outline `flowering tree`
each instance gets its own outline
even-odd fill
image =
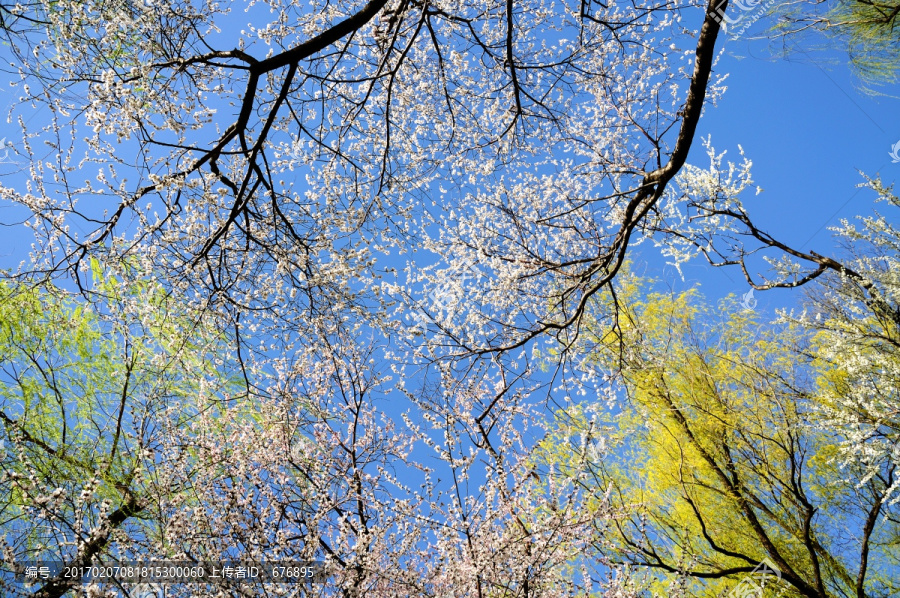
[[[15,158],[29,163],[27,180],[3,179],[0,196],[21,208],[37,239],[31,273],[68,277],[88,297],[97,300],[84,270],[93,256],[108,264],[134,264],[193,313],[204,312],[235,345],[229,350],[247,396],[298,427],[294,437],[273,421],[213,418],[200,428],[165,427],[172,479],[189,479],[203,500],[182,503],[210,522],[200,526],[172,525],[180,551],[213,555],[238,550],[323,556],[337,564],[346,595],[396,592],[402,583],[418,594],[462,593],[524,595],[564,593],[562,569],[588,529],[578,506],[561,488],[536,493],[524,482],[540,411],[532,402],[531,364],[509,353],[545,333],[576,325],[589,298],[609,285],[671,180],[684,165],[704,103],[722,91],[712,74],[718,25],[705,6],[666,1],[643,6],[588,2],[484,1],[255,2],[235,17],[230,3],[95,0],[87,2],[31,2],[2,8],[21,102],[11,110],[23,133]],[[459,291],[477,287],[466,302],[424,303],[422,296],[456,297],[442,288],[467,263],[477,271]],[[414,411],[406,424],[379,407],[377,397],[401,395]],[[254,460],[228,478],[214,465],[241,455]],[[410,489],[390,475],[417,466],[423,487]],[[303,468],[291,463],[287,438],[297,438]],[[410,442],[424,448],[429,458],[406,459]],[[363,358],[397,367],[376,375]],[[162,555],[175,544],[147,545],[146,555]],[[22,111],[42,110],[44,118],[26,123]],[[405,325],[415,313],[422,327]],[[188,455],[175,448],[197,445]],[[217,509],[226,499],[228,518]]]
[[[237,372],[242,401],[226,401],[226,392],[191,392],[190,422],[178,418],[179,406],[160,420],[159,450],[148,467],[187,491],[168,496],[155,521],[156,534],[131,543],[143,557],[219,558],[234,553],[268,558],[324,558],[335,568],[333,592],[343,595],[567,595],[580,590],[632,595],[641,584],[625,575],[602,583],[572,573],[606,516],[603,487],[578,490],[536,471],[535,443],[544,436],[540,399],[558,392],[534,374],[542,363],[526,350],[549,334],[574,347],[586,315],[594,325],[616,327],[619,306],[613,284],[630,248],[646,239],[663,240],[676,259],[694,245],[690,220],[671,227],[679,205],[674,182],[707,180],[685,165],[703,108],[724,90],[713,71],[719,12],[728,7],[665,1],[649,5],[506,0],[249,3],[246,16],[233,16],[230,2],[40,1],[2,8],[21,100],[11,112],[24,133],[16,155],[29,164],[26,181],[13,176],[0,183],[0,197],[24,210],[37,241],[29,273],[69,279],[92,302],[103,300],[87,274],[92,257],[119,269],[136,268],[179,307],[205,321],[229,341],[227,369]],[[45,117],[28,124],[21,112],[40,109]],[[707,199],[718,210],[733,195]]]
[[[794,319],[815,331],[814,353],[820,361],[823,374],[820,387],[825,400],[823,411],[825,424],[847,435],[842,447],[844,462],[864,468],[859,482],[874,478],[883,479],[900,465],[900,410],[898,406],[898,391],[900,380],[900,281],[897,274],[900,233],[884,214],[862,219],[858,226],[845,220],[835,231],[845,245],[848,255],[841,268],[810,292],[810,312]],[[892,211],[900,207],[898,198],[878,181],[874,180],[869,183]],[[893,475],[884,493],[882,501],[896,505],[899,499],[897,475]]]
[[[900,293],[897,276],[899,234],[891,217],[900,203],[892,189],[877,179],[867,179],[865,185],[876,193],[879,202],[887,205],[890,212],[862,219],[859,227],[845,220],[834,232],[844,247],[844,256],[831,257],[812,251],[802,251],[756,227],[739,195],[751,185],[750,161],[723,164],[723,154],[717,154],[707,142],[710,163],[708,170],[691,166],[681,173],[677,185],[664,200],[658,227],[669,232],[664,249],[679,262],[701,253],[714,266],[739,266],[750,285],[755,289],[790,288],[813,284],[809,296],[810,313],[785,315],[786,319],[816,331],[815,354],[821,361],[823,372],[822,390],[829,398],[823,405],[823,421],[846,436],[845,455],[850,462],[864,465],[871,474],[897,466],[900,442],[896,407],[898,331],[900,327]],[[755,272],[758,257],[771,267],[766,275]],[[897,492],[896,480],[887,487],[885,498]]]
[[[195,290],[203,299],[245,314],[306,310],[306,323],[330,318],[330,307],[360,308],[366,318],[381,299],[379,256],[420,246],[436,251],[447,268],[468,259],[484,270],[484,313],[468,312],[464,326],[432,311],[428,321],[468,350],[509,348],[577,321],[588,298],[609,283],[670,182],[685,163],[704,103],[721,91],[711,80],[718,22],[677,1],[642,7],[579,3],[506,2],[428,3],[376,1],[346,5],[253,4],[250,29],[240,30],[222,3],[27,3],[8,9],[7,21],[29,25],[10,41],[20,64],[22,102],[46,109],[49,122],[40,130],[23,132],[28,141],[17,150],[34,165],[31,190],[5,184],[2,196],[26,207],[42,244],[37,255],[46,271],[77,270],[91,254],[136,255],[167,275],[170,284]],[[415,294],[431,260],[425,260],[392,290]],[[33,142],[47,140],[55,159],[45,160]],[[440,224],[435,235],[425,233],[435,218]],[[477,331],[472,338],[460,335],[460,327]],[[440,201],[444,215],[426,209]]]
[[[109,275],[95,261],[91,287],[94,303],[82,303],[58,288],[4,285],[0,360],[4,373],[0,409],[4,426],[2,459],[4,560],[8,568],[32,561],[57,561],[72,567],[126,560],[219,563],[236,558],[268,562],[324,561],[328,564],[329,584],[309,588],[280,584],[174,584],[168,595],[241,596],[307,595],[375,596],[459,594],[557,596],[587,583],[572,580],[566,567],[600,514],[579,508],[583,497],[570,496],[564,487],[535,492],[514,456],[526,452],[512,418],[493,418],[485,424],[499,428],[486,478],[473,454],[462,455],[458,441],[448,434],[443,444],[431,441],[427,429],[400,430],[375,407],[387,384],[350,339],[274,362],[272,371],[244,371],[212,325],[169,300],[159,286],[132,271]],[[27,586],[2,576],[4,595],[48,598],[66,595],[116,596],[136,590],[133,585],[97,580],[87,585],[59,576]],[[434,474],[442,469],[408,459],[413,441],[428,441],[453,472],[453,494],[445,491]],[[417,466],[423,483],[415,490],[402,470]],[[247,378],[260,385],[248,393]]]

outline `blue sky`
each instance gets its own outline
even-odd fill
[[[880,174],[887,183],[900,178],[900,163],[892,163],[889,154],[892,145],[900,140],[900,113],[896,97],[873,97],[860,92],[842,51],[811,55],[797,53],[786,59],[769,59],[764,41],[724,40],[725,52],[717,66],[717,72],[729,72],[728,90],[716,107],[707,106],[688,162],[704,167],[708,162],[700,138],[711,134],[714,147],[737,161],[739,144],[753,163],[754,182],[765,190],[761,195],[744,197],[751,215],[759,226],[791,245],[829,255],[837,251],[828,227],[838,224],[840,219],[872,212],[874,193],[856,186],[864,180],[858,171],[873,175]],[[666,267],[658,251],[645,244],[632,256],[638,269],[643,261],[646,273],[672,283],[676,288],[700,283],[707,298],[714,301],[730,293],[744,294],[749,288],[737,268],[714,269],[699,260],[683,266],[686,279],[683,283],[673,267]],[[31,237],[23,228],[2,228],[0,247],[0,268],[13,268],[26,256]],[[760,312],[771,316],[776,307],[794,307],[802,295],[798,291],[781,290],[757,294]],[[3,124],[0,136],[15,144],[17,127]],[[15,211],[0,204],[0,223],[9,223]],[[900,97],[900,86],[883,90]],[[42,118],[36,112],[34,123]],[[8,104],[0,98],[0,107]],[[9,171],[0,169],[0,177]]]
[[[726,160],[739,161],[738,144],[753,163],[753,181],[764,190],[760,195],[746,194],[742,200],[758,226],[792,246],[832,256],[838,250],[829,227],[860,214],[870,214],[875,206],[873,191],[856,188],[864,180],[859,170],[871,176],[879,174],[886,183],[900,179],[900,163],[892,163],[889,151],[900,138],[900,84],[878,88],[887,95],[878,97],[864,93],[847,63],[847,54],[840,51],[809,53],[796,52],[785,57],[772,58],[767,41],[738,38],[717,45],[725,50],[715,70],[729,73],[727,91],[716,107],[708,106],[701,121],[688,162],[705,168],[709,163],[700,139],[712,134],[712,144],[718,152],[727,150]],[[722,269],[708,267],[702,258],[683,266],[685,280],[683,284],[674,268],[665,266],[651,247],[643,246],[636,262],[646,259],[647,273],[677,286],[699,282],[707,299],[714,300],[730,293],[744,294],[749,288],[737,267]],[[795,306],[801,295],[794,290],[775,290],[756,294],[760,310]]]

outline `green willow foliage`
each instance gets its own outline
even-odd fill
[[[878,87],[897,82],[900,69],[897,48],[900,43],[900,4],[897,0],[839,0],[810,2],[805,0],[798,2],[784,2],[772,9],[777,19],[768,33],[774,37],[784,37],[803,52],[819,47],[826,49],[837,47],[845,50],[850,58],[850,63],[859,77],[864,90],[869,93],[878,93]]]
[[[897,58],[897,48],[900,43],[900,18],[900,4],[897,0],[881,2],[873,2],[857,0],[839,2],[829,15],[835,27],[845,33],[851,59],[860,72],[864,79],[879,82],[896,82],[899,66]]]
[[[768,577],[763,596],[895,596],[900,589],[894,576],[900,539],[900,510],[885,497],[896,475],[896,465],[887,460],[875,471],[843,458],[840,448],[852,440],[853,430],[833,424],[835,380],[850,381],[854,370],[839,372],[841,364],[823,358],[821,332],[816,335],[801,323],[768,323],[731,299],[711,306],[694,290],[673,295],[648,292],[648,281],[624,276],[617,289],[622,310],[616,330],[596,339],[590,359],[599,370],[613,374],[625,396],[612,407],[590,404],[559,413],[560,429],[546,438],[538,451],[537,464],[585,491],[606,490],[606,500],[592,503],[600,514],[594,547],[601,563],[627,567],[654,595],[724,596],[764,561],[781,574]]]
[[[97,261],[93,263],[95,301],[89,304],[59,288],[3,281],[0,290],[0,409],[4,446],[0,484],[0,530],[6,563],[27,559],[76,562],[94,555],[125,557],[141,552],[140,546],[165,541],[160,535],[172,496],[187,489],[167,475],[172,466],[170,447],[163,446],[165,430],[170,426],[189,427],[201,396],[237,390],[237,384],[217,371],[221,338],[170,303],[160,288],[138,278],[128,283],[103,272]],[[23,586],[6,586],[4,595],[23,590]]]

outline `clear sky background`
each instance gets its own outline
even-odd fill
[[[701,140],[710,134],[716,151],[728,150],[727,158],[739,161],[738,145],[742,146],[747,157],[753,161],[753,179],[765,192],[756,196],[748,192],[743,199],[752,218],[759,227],[792,246],[833,256],[839,251],[828,227],[861,214],[873,212],[875,193],[857,187],[864,180],[859,170],[871,176],[880,175],[887,184],[900,179],[900,163],[892,163],[888,152],[900,139],[900,86],[882,88],[886,96],[870,96],[861,91],[847,63],[846,53],[841,49],[812,54],[797,52],[786,58],[771,59],[766,41],[721,39],[718,46],[725,49],[715,71],[730,74],[727,91],[716,107],[707,106],[688,162],[705,168],[709,163]],[[700,283],[705,296],[712,302],[729,294],[741,295],[750,289],[738,268],[710,268],[701,258],[683,266],[684,282],[653,246],[645,244],[631,255],[636,269],[678,289]],[[21,226],[0,226],[0,268],[15,268],[27,256],[31,238],[30,231]],[[797,306],[803,295],[796,290],[777,290],[756,294],[759,313],[772,317],[776,308]],[[15,177],[15,186],[21,188],[28,165],[0,165],[0,177]],[[9,225],[21,219],[22,211],[0,204],[0,224]],[[0,138],[18,144],[19,127],[0,121]],[[46,116],[37,112],[24,116],[35,129]],[[12,96],[8,88],[0,94],[4,117]],[[399,401],[384,410],[397,416],[408,404]],[[0,88],[5,88],[9,78],[0,75]],[[699,24],[701,17],[699,9],[690,17]],[[230,122],[230,112],[221,116]]]
[[[793,247],[833,256],[839,251],[829,228],[861,214],[871,214],[876,205],[874,192],[856,187],[864,181],[860,171],[870,176],[880,175],[886,184],[900,179],[900,163],[892,163],[889,151],[900,138],[900,85],[879,87],[884,97],[863,93],[843,51],[797,53],[773,58],[767,41],[739,38],[717,45],[725,50],[715,70],[728,73],[727,91],[716,107],[708,106],[701,120],[688,162],[706,168],[709,163],[701,139],[711,134],[713,147],[719,152],[727,150],[726,158],[739,163],[738,144],[753,163],[753,183],[763,188],[762,194],[745,193],[742,199],[756,225]],[[710,268],[702,258],[683,266],[685,281],[649,246],[642,246],[637,262],[645,261],[647,273],[677,288],[699,282],[706,297],[712,301],[731,293],[742,294],[750,290],[738,267]],[[755,294],[759,311],[771,314],[775,307],[793,307],[802,296],[795,290],[778,290]],[[891,215],[882,204],[879,209],[887,216]]]

